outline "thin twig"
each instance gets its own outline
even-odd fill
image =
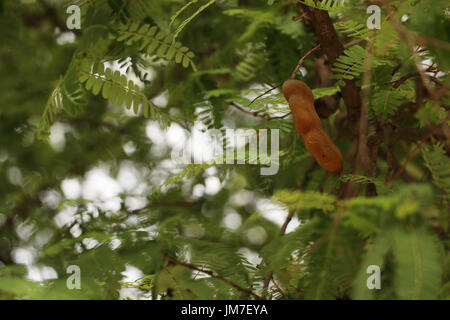
[[[272,274],[271,279],[272,283],[273,282],[276,287],[278,292],[285,297],[286,297],[285,293],[283,291],[279,286],[275,280],[274,279]]]
[[[450,51],[450,43],[441,40],[428,37],[424,37],[408,30],[394,17],[393,22],[394,27],[405,37],[413,40],[422,46],[432,46],[449,51]],[[387,14],[389,9],[388,6],[390,4],[390,0],[381,0],[382,4],[384,5],[385,11]],[[398,10],[395,6],[394,9],[388,14],[388,18],[392,18],[393,14]]]
[[[289,224],[293,217],[295,212],[294,210],[290,210],[280,230],[280,231],[279,235],[281,236],[285,234],[288,224]]]
[[[273,279],[273,273],[271,270],[268,275],[266,277],[263,286],[263,295],[266,299],[269,284],[270,282],[271,281],[276,285],[281,293],[282,293],[282,291],[278,286]],[[292,219],[294,214],[295,214],[295,210],[290,210],[280,230],[279,236],[281,236],[285,234],[287,226]]]
[[[239,105],[233,102],[229,103],[234,107],[243,112],[247,114],[251,115],[255,117],[259,117],[267,121],[282,119],[283,119],[290,115],[291,114],[290,112],[283,115],[279,116],[270,117],[264,114],[259,111],[253,111],[247,110]]]
[[[286,113],[285,115],[280,116],[270,117],[270,120],[284,119],[285,118],[290,115],[291,115],[291,112],[288,112],[290,113]]]
[[[303,63],[306,59],[308,57],[313,53],[318,50],[319,50],[320,46],[320,44],[318,45],[306,53],[299,61],[296,67],[290,77],[290,79],[294,79],[295,77],[295,76],[302,65]]]
[[[290,79],[294,79],[296,77],[295,76],[305,60],[313,53],[319,49],[320,48],[320,44],[318,45],[306,53],[299,61],[290,78]],[[261,97],[282,86],[282,83],[278,85],[277,86],[270,89],[261,94],[256,97],[250,102],[248,106],[249,106],[254,102]],[[283,118],[287,116],[288,114],[287,115],[280,117],[275,117],[278,118]],[[276,119],[274,118],[273,118],[269,120]]]
[[[249,106],[255,101],[261,97],[267,94],[268,93],[269,93],[277,88],[278,88],[283,84],[280,84],[275,87],[272,87],[272,88],[259,95],[252,100],[249,104],[248,106]]]
[[[400,168],[395,174],[389,181],[390,182],[392,182],[399,178],[400,176],[404,171],[405,170],[408,163],[412,158],[414,155],[423,145],[428,139],[428,138],[432,136],[433,133],[431,133],[427,135],[426,138],[421,141],[407,156],[403,164]]]
[[[426,78],[426,74],[424,70],[420,66],[421,62],[417,52],[415,52],[415,45],[417,41],[417,37],[412,33],[408,31],[394,15],[392,15],[390,20],[393,26],[396,30],[399,35],[405,40],[414,61],[416,68],[419,73],[423,83],[426,88],[431,92],[427,85]],[[388,1],[384,1],[384,9],[387,14],[389,12]]]
[[[239,110],[247,114],[251,115],[255,117],[259,117],[265,119],[263,120],[269,121],[270,119],[271,118],[267,116],[258,111],[253,111],[247,110],[234,102],[231,102],[230,104]]]
[[[164,251],[163,255],[166,259],[173,263],[173,264],[182,266],[192,270],[204,273],[210,275],[212,278],[219,279],[227,283],[239,291],[242,292],[246,293],[253,296],[257,299],[260,300],[264,300],[263,297],[262,297],[255,293],[250,289],[244,288],[240,286],[234,282],[221,276],[214,273],[213,271],[200,268],[197,267],[193,265],[183,262],[180,261],[170,256],[165,252]]]

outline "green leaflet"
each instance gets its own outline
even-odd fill
[[[334,24],[335,28],[339,31],[346,34],[350,37],[358,38],[361,39],[365,39],[367,38],[369,34],[369,30],[365,24],[363,24],[350,20],[346,21],[339,21]]]
[[[162,188],[178,182],[182,180],[184,178],[189,178],[198,175],[204,170],[212,166],[214,166],[214,163],[204,163],[202,164],[188,164],[184,170],[168,179],[162,184],[160,185],[156,191],[157,193],[161,191]]]
[[[210,1],[198,8],[192,15],[187,18],[182,22],[180,24],[176,29],[173,36],[173,39],[176,39],[179,34],[187,24],[191,21],[204,10],[214,3],[215,3],[216,0],[210,0]],[[185,9],[190,5],[194,3],[198,2],[198,0],[193,0],[187,4],[174,15],[171,19],[171,24],[173,23],[176,18]]]
[[[268,57],[267,52],[259,50],[254,52],[253,51],[248,54],[246,54],[242,61],[240,61],[233,73],[235,78],[240,81],[248,81],[254,78],[259,70],[261,70],[261,66],[262,66],[268,61]]]
[[[158,107],[148,100],[144,94],[140,91],[139,86],[118,71],[112,72],[112,70],[108,68],[105,69],[102,63],[94,63],[91,70],[90,64],[84,61],[80,63],[79,78],[80,82],[85,84],[86,89],[90,91],[95,95],[99,95],[100,91],[103,97],[113,104],[121,105],[125,104],[128,110],[132,107],[135,114],[139,114],[139,107],[141,107],[144,117],[151,115],[153,120],[160,122],[165,126],[167,124],[167,120],[162,117]]]
[[[326,212],[332,212],[335,210],[336,200],[335,196],[330,195],[317,192],[307,191],[309,192],[294,191],[280,190],[275,193],[274,198],[276,200],[286,204],[289,208],[298,211],[315,209],[320,210]]]
[[[314,8],[329,11],[338,11],[346,7],[345,5],[347,3],[341,0],[324,0],[320,1],[310,0],[298,0],[298,2]]]
[[[335,74],[330,77],[333,79],[338,79],[338,85],[342,85],[344,80],[351,80],[360,76],[364,70],[364,63],[366,56],[366,50],[359,45],[355,45],[347,49],[346,49],[342,55],[338,57],[332,68]],[[375,67],[390,63],[389,61],[373,57],[372,62],[372,67]]]
[[[71,64],[65,76],[59,80],[55,88],[49,98],[42,114],[38,131],[38,138],[44,140],[48,139],[50,132],[50,128],[54,120],[54,116],[59,110],[63,110],[70,115],[73,116],[79,113],[84,106],[86,105],[87,101],[85,97],[85,93],[81,85],[78,80],[75,68],[75,58]]]
[[[429,147],[422,148],[422,155],[425,161],[425,164],[432,174],[433,180],[436,185],[440,187],[442,191],[442,195],[445,201],[447,209],[450,202],[450,159],[445,153],[444,145],[437,144]]]
[[[380,88],[379,90],[374,93],[371,98],[371,109],[376,114],[374,115],[379,115],[386,119],[390,116],[394,115],[399,106],[404,102],[405,95],[402,91],[398,90],[389,90]]]
[[[196,67],[193,61],[195,54],[179,42],[174,41],[175,37],[173,34],[167,34],[158,28],[158,27],[145,24],[140,25],[139,23],[135,22],[129,25],[121,25],[117,31],[118,33],[117,41],[122,42],[128,46],[134,46],[137,42],[139,46],[139,50],[148,55],[154,55],[171,61],[175,60],[176,63],[181,63],[185,68],[192,67],[193,71],[197,71]]]
[[[396,258],[395,281],[395,290],[399,299],[421,299],[435,299],[440,287],[442,270],[440,260],[440,252],[437,240],[434,235],[430,234],[424,227],[419,228],[409,227],[406,229],[396,230],[394,234],[394,254]]]

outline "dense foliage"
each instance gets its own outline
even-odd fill
[[[450,22],[448,0],[343,1],[247,0],[72,0],[6,0],[0,2],[0,120],[0,299],[115,299],[120,298],[195,299],[450,299],[449,227],[450,184],[449,75]],[[171,160],[172,142],[165,133],[191,129],[198,120],[210,129],[243,128],[280,130],[280,169],[274,176],[261,175],[259,165],[202,163],[175,166]],[[296,77],[306,82],[313,90],[322,124],[344,155],[344,172],[340,175],[328,173],[317,165],[294,128],[286,100],[278,88],[254,99],[288,79],[302,57],[317,44],[321,47],[305,59]],[[81,7],[81,30],[68,30],[66,8],[73,3]],[[381,29],[368,30],[366,7],[376,3],[381,9]],[[381,268],[381,289],[367,289],[367,267],[375,264]],[[81,267],[81,290],[69,290],[66,285],[69,265]],[[100,188],[92,185],[93,176],[102,177]]]

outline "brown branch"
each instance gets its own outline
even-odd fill
[[[412,78],[421,76],[420,72],[416,71],[417,72],[412,72],[407,74],[396,80],[382,83],[381,85],[387,85],[391,84],[393,85],[393,89],[396,89],[406,81]],[[444,86],[444,84],[435,77],[425,73],[425,77],[439,86]],[[425,71],[429,72],[430,68]]]
[[[370,90],[370,86],[372,75],[372,71],[371,66],[373,58],[372,49],[373,51],[373,32],[367,44],[366,55],[364,64],[363,87],[363,92],[360,116],[359,127],[358,150],[357,161],[356,166],[353,173],[358,173],[362,167],[368,167],[370,162],[369,157],[369,152],[367,144],[368,136],[368,110]]]
[[[412,72],[407,74],[396,80],[392,81],[385,82],[380,85],[387,85],[392,84],[393,89],[397,89],[401,85],[408,80],[415,77],[420,76],[420,73],[416,71],[417,72]]]
[[[379,141],[376,121],[371,121],[369,124],[368,116],[369,98],[371,86],[372,73],[373,49],[374,38],[375,34],[371,32],[366,47],[366,55],[364,61],[363,90],[359,124],[359,132],[357,150],[355,164],[352,170],[353,174],[359,174],[362,169],[365,173],[365,175],[371,178],[376,178],[376,163]],[[344,187],[343,196],[345,199],[353,196],[355,188],[354,182],[348,181]],[[366,196],[375,196],[377,193],[375,184],[368,184],[366,190]]]
[[[297,73],[301,67],[304,61],[313,53],[320,49],[320,44],[318,45],[307,52],[299,61],[296,67],[290,77],[290,79],[294,79]]]
[[[327,56],[331,64],[334,64],[339,56],[343,54],[344,50],[344,46],[340,41],[336,31],[330,18],[328,12],[307,6],[301,3],[298,3],[299,8],[305,17],[304,21],[309,24],[310,24],[318,40],[322,50]],[[341,91],[347,110],[347,117],[348,121],[346,130],[354,137],[357,137],[358,133],[358,128],[357,124],[359,120],[359,116],[361,103],[361,99],[358,88],[354,80],[345,80],[345,86],[341,87]]]
[[[294,210],[290,210],[280,230],[280,231],[279,235],[281,236],[285,234],[286,230],[288,225],[292,219],[295,213],[295,211]]]
[[[400,140],[414,141],[421,140],[425,139],[430,133],[434,132],[434,129],[432,127],[428,126],[429,127],[419,128],[400,128],[398,129],[393,131],[391,139],[392,139],[392,143],[395,143]]]
[[[165,258],[175,265],[179,265],[189,269],[207,274],[213,278],[221,280],[225,282],[236,289],[241,292],[246,293],[254,297],[259,300],[264,300],[264,298],[255,293],[250,289],[244,288],[232,281],[214,273],[213,271],[196,267],[196,266],[183,262],[180,261],[170,256],[165,252],[163,254],[164,258]]]

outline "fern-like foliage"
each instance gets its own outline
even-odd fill
[[[316,88],[312,89],[315,101],[316,100],[326,96],[331,96],[341,91],[339,86],[333,86],[335,87]]]
[[[181,182],[184,178],[188,178],[199,175],[202,172],[210,167],[216,165],[213,163],[204,163],[202,164],[191,164],[187,165],[185,169],[166,180],[166,181],[157,188],[156,193],[159,193],[165,187],[175,183]]]
[[[222,243],[218,243],[209,241],[185,238],[185,243],[188,243],[191,247],[191,261],[193,264],[203,266],[214,271],[224,277],[230,278],[244,286],[249,284],[248,270],[251,265],[248,261],[233,248]]]
[[[431,124],[439,125],[448,118],[449,112],[445,108],[434,102],[428,101],[416,112],[415,117],[419,122],[422,128],[427,126]]]
[[[383,186],[381,183],[376,180],[376,179],[360,175],[348,174],[344,174],[339,177],[340,182],[341,181],[346,182],[351,181],[356,183],[365,184],[375,184],[378,188],[382,188]]]
[[[380,115],[386,120],[388,120],[388,117],[394,114],[399,106],[404,102],[405,96],[403,92],[399,90],[389,89],[380,89],[373,94],[371,98],[371,106],[370,111],[376,115]]]
[[[346,0],[298,0],[298,2],[317,9],[328,11],[337,11],[342,9],[346,7]]]
[[[358,45],[356,45],[345,50],[343,54],[338,58],[334,65],[332,69],[336,74],[332,75],[331,78],[340,80],[337,84],[343,84],[343,79],[351,80],[360,76],[360,75],[364,70],[364,62],[366,55],[365,49]],[[375,58],[374,61],[375,64]]]
[[[318,217],[310,221],[307,227],[313,229],[310,232],[313,243],[309,248],[308,252],[305,257],[307,265],[307,271],[311,273],[311,277],[304,282],[303,286],[309,289],[305,298],[318,300],[340,298],[336,296],[336,292],[346,292],[350,286],[350,282],[355,273],[358,269],[359,257],[363,251],[361,237],[350,228],[345,226],[339,226],[339,213],[337,215],[333,220],[326,217]],[[342,240],[347,239],[347,241]]]
[[[95,95],[100,94],[111,103],[119,105],[125,104],[128,110],[133,108],[134,113],[138,114],[140,105],[145,118],[151,115],[151,118],[163,124],[167,123],[158,108],[151,102],[147,98],[140,90],[139,86],[118,71],[113,72],[110,68],[105,68],[102,62],[94,62],[87,58],[83,58],[77,70],[80,82],[85,84],[86,89],[90,91]]]
[[[440,287],[442,267],[440,260],[440,256],[441,252],[436,237],[423,227],[419,228],[410,227],[409,229],[396,230],[394,237],[394,254],[396,258],[395,283],[395,290],[399,299],[405,300],[410,299],[414,300],[423,299],[434,299],[436,296]]]
[[[43,140],[47,138],[50,134],[50,128],[53,122],[54,116],[58,110],[62,108],[62,104],[61,89],[60,87],[63,79],[60,79],[57,84],[55,89],[53,91],[48,100],[43,113],[41,117],[38,134],[38,137]]]
[[[443,196],[447,203],[450,204],[450,159],[445,153],[444,146],[437,144],[431,147],[422,148],[422,155],[425,161],[426,165],[432,174],[434,183],[440,187],[443,193]]]
[[[400,48],[400,37],[393,26],[389,23],[384,23],[381,28],[381,29],[376,31],[376,36],[374,40],[374,53],[376,56],[380,56],[396,58],[398,57]]]
[[[330,77],[338,80],[337,85],[343,85],[345,79],[350,80],[357,78],[364,72],[364,65],[366,57],[366,50],[359,45],[355,45],[345,50],[343,54],[337,58],[337,60],[334,64],[332,70],[336,73]],[[371,62],[371,67],[374,68],[385,65],[392,65],[392,61],[388,59],[381,58],[374,56]]]
[[[274,200],[284,203],[290,209],[298,211],[299,210],[310,210],[315,209],[320,210],[326,212],[331,212],[335,210],[336,200],[334,196],[322,193],[309,191],[308,192],[280,190],[276,192],[274,196]]]
[[[43,140],[47,139],[50,133],[50,128],[54,120],[54,116],[59,110],[63,110],[72,116],[80,112],[81,109],[87,102],[83,88],[77,78],[75,71],[75,63],[72,62],[65,76],[59,80],[55,88],[51,94],[44,109],[40,122],[38,133],[38,138]]]
[[[369,30],[365,24],[359,23],[355,21],[349,20],[347,21],[339,21],[334,24],[336,30],[341,32],[345,34],[349,37],[351,37],[361,39],[367,39],[367,38],[369,34]]]
[[[263,50],[260,51],[247,53],[241,62],[239,62],[234,72],[234,76],[237,80],[242,81],[248,81],[254,78],[258,72],[262,69],[262,66],[266,64],[268,59],[268,54]]]
[[[159,57],[164,58],[170,61],[174,60],[177,63],[181,63],[186,68],[191,66],[195,72],[196,68],[193,59],[195,56],[193,52],[179,42],[174,42],[174,36],[171,34],[167,34],[156,26],[152,26],[148,24],[139,25],[139,23],[135,22],[129,25],[123,25],[119,27],[117,41],[122,42],[129,46],[139,42],[140,45],[139,50],[149,55],[155,54]]]
[[[183,30],[186,25],[190,22],[204,10],[214,3],[215,3],[216,0],[211,0],[201,6],[191,15],[179,24],[174,33],[173,38],[174,39],[176,39],[179,33]],[[171,24],[174,24],[173,23],[178,16],[187,8],[191,5],[196,3],[199,1],[197,0],[192,0],[189,2],[178,11],[177,11],[175,15],[171,17]]]

